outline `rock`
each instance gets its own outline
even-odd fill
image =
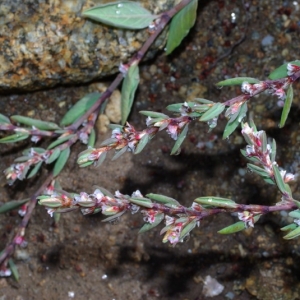
[[[101,2],[88,0],[63,0],[51,1],[41,0],[37,1],[29,0],[2,0],[0,6],[0,91],[26,91],[47,88],[60,84],[69,84],[82,83],[116,73],[121,62],[126,62],[140,47],[149,35],[147,29],[135,31],[115,29],[86,19],[81,16],[82,11]],[[141,4],[156,14],[172,6],[179,1],[173,0],[165,0],[153,1],[141,0]],[[163,38],[157,40],[155,47],[161,46]]]

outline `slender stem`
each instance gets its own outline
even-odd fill
[[[24,237],[25,231],[25,230],[32,215],[32,213],[35,207],[37,202],[37,198],[45,189],[51,182],[53,180],[53,176],[51,172],[46,179],[40,187],[31,197],[29,201],[29,205],[27,206],[27,210],[25,215],[22,220],[17,230],[17,232],[12,240],[5,248],[2,252],[1,256],[0,257],[0,265],[4,263],[6,259],[8,259],[14,252],[17,245],[18,245],[16,241],[17,241],[18,237]]]
[[[130,60],[127,65],[129,67],[134,63],[138,64],[145,55],[148,50],[160,34],[164,29],[172,17],[191,2],[193,0],[183,0],[178,4],[172,8],[168,11],[161,14],[159,23],[156,28],[155,32],[148,38],[142,47]],[[69,126],[69,129],[76,131],[77,129],[83,122],[92,112],[96,111],[105,100],[110,97],[112,93],[119,85],[125,76],[120,72],[118,75],[108,88],[88,111],[74,122],[73,124]]]

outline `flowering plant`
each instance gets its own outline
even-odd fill
[[[170,32],[167,42],[167,54],[171,53],[178,45],[193,25],[196,18],[197,0],[184,0],[161,16],[155,16],[147,11],[142,11],[129,1],[116,4],[109,4],[87,11],[84,16],[112,25],[106,17],[106,9],[118,9],[120,17],[113,25],[121,28],[136,29],[149,27],[150,34],[149,38],[141,49],[128,63],[120,65],[120,73],[103,94],[95,93],[87,95],[68,111],[59,124],[34,119],[16,115],[9,118],[0,113],[0,131],[13,131],[13,134],[1,139],[1,143],[14,143],[31,137],[31,141],[35,143],[50,136],[54,141],[46,148],[32,147],[23,151],[22,156],[16,159],[14,164],[3,171],[9,184],[35,176],[44,163],[53,165],[53,169],[45,181],[29,199],[12,201],[0,207],[2,213],[18,208],[20,213],[24,218],[13,239],[0,255],[0,275],[7,276],[13,272],[17,278],[17,273],[11,257],[16,247],[25,245],[25,229],[37,202],[46,208],[51,216],[80,209],[83,215],[101,213],[107,216],[106,221],[114,221],[127,212],[134,214],[141,211],[145,223],[139,232],[144,232],[164,223],[161,233],[164,243],[176,244],[185,240],[193,229],[198,226],[204,218],[222,213],[235,214],[237,222],[220,230],[221,234],[234,233],[254,226],[261,216],[274,211],[287,211],[294,221],[281,229],[288,232],[284,238],[291,239],[300,235],[300,202],[293,198],[289,183],[295,179],[295,174],[287,173],[276,161],[276,142],[268,140],[265,132],[257,129],[251,118],[246,122],[249,101],[260,93],[268,92],[284,104],[279,127],[283,127],[288,116],[293,98],[292,84],[300,77],[300,64],[298,60],[284,65],[271,73],[268,80],[262,81],[254,78],[242,77],[227,79],[216,84],[221,87],[235,85],[241,85],[241,94],[224,102],[215,102],[205,99],[197,98],[189,102],[171,104],[166,108],[172,116],[160,112],[148,111],[141,112],[146,117],[146,128],[139,131],[126,121],[133,103],[134,95],[139,82],[139,74],[138,65],[150,46],[171,19]],[[87,145],[87,149],[78,155],[77,163],[81,167],[87,167],[93,164],[99,167],[110,150],[115,151],[113,161],[126,152],[140,153],[156,135],[165,130],[175,142],[170,154],[178,154],[188,132],[189,124],[198,121],[207,123],[210,131],[216,127],[220,115],[224,115],[227,121],[222,138],[228,138],[241,124],[242,134],[248,146],[240,152],[249,160],[248,169],[257,174],[268,183],[276,186],[281,194],[281,201],[272,206],[239,204],[231,199],[213,196],[199,197],[192,201],[189,207],[183,206],[176,200],[167,196],[153,193],[144,195],[138,190],[129,195],[125,195],[116,190],[114,194],[99,186],[91,193],[84,192],[72,193],[63,190],[55,179],[64,167],[70,155],[72,145],[79,141]],[[117,124],[111,125],[112,131],[111,138],[103,141],[99,148],[95,148],[95,123],[102,105],[122,80],[122,125]],[[135,11],[137,28],[132,28],[132,21],[128,26],[126,10]],[[179,33],[179,42],[173,36]]]

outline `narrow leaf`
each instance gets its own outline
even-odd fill
[[[151,223],[148,223],[144,224],[142,228],[139,231],[139,233],[143,233],[155,227],[161,223],[161,222],[164,218],[164,214],[162,213],[158,213],[155,217],[155,218],[154,222],[150,224]]]
[[[146,196],[151,199],[161,203],[167,204],[180,205],[178,201],[174,199],[163,195],[150,193],[151,194],[147,194]]]
[[[232,78],[221,81],[216,84],[216,86],[220,86],[219,87],[223,86],[227,86],[240,85],[245,82],[247,82],[251,84],[259,83],[261,81],[255,78],[247,77],[235,77],[237,78]]]
[[[293,211],[289,213],[289,216],[296,219],[300,219],[300,210],[296,209],[298,210]]]
[[[297,228],[293,230],[283,237],[285,239],[292,239],[299,236],[300,234],[300,227],[297,227]]]
[[[52,122],[48,122],[35,119],[18,115],[13,115],[15,116],[11,116],[11,119],[16,122],[26,125],[30,126],[34,126],[39,129],[42,130],[55,130],[59,129],[59,126],[56,124]]]
[[[236,208],[237,204],[233,201],[230,199],[223,198],[217,197],[199,197],[194,200],[195,202],[200,204],[212,206],[216,207],[235,208]]]
[[[277,186],[282,193],[285,193],[289,191],[286,188],[285,184],[278,168],[276,165],[273,165],[273,169],[276,185],[277,183]]]
[[[222,113],[225,108],[225,105],[222,103],[217,103],[209,109],[204,113],[200,119],[200,121],[201,121],[205,122],[210,120],[218,116]]]
[[[140,78],[139,77],[139,69],[137,64],[133,64],[129,69],[124,79],[122,86],[121,97],[122,95],[121,109],[122,120],[121,122],[123,126],[125,124],[130,113],[134,98],[135,92],[138,86]]]
[[[95,144],[96,138],[96,133],[94,129],[94,127],[91,131],[90,135],[89,136],[88,142],[88,146],[93,148]]]
[[[288,115],[289,114],[293,99],[293,90],[292,85],[290,85],[287,91],[287,93],[286,98],[284,102],[284,106],[282,111],[281,118],[279,126],[281,129],[284,126],[287,119]]]
[[[10,258],[8,261],[9,266],[13,276],[16,281],[19,281],[19,274],[16,266],[14,262],[12,261],[14,260]]]
[[[124,147],[120,150],[116,151],[115,155],[113,156],[112,161],[113,161],[117,159],[122,155],[128,150],[128,147],[126,146]]]
[[[151,111],[141,111],[138,113],[144,114],[142,115],[148,116],[152,118],[160,118],[164,119],[169,118],[168,116],[162,113]]]
[[[14,143],[28,138],[29,136],[28,134],[22,133],[18,133],[2,138],[1,140],[0,138],[0,143]]]
[[[9,118],[2,114],[0,114],[0,124],[11,124],[10,120],[9,119]]]
[[[147,207],[148,208],[152,208],[153,206],[153,204],[151,200],[146,198],[141,198],[133,197],[135,198],[130,198],[129,201],[138,205],[139,206]]]
[[[75,136],[77,135],[75,134],[71,134],[69,135],[68,135],[61,137],[57,139],[49,145],[47,149],[49,150],[69,140]]]
[[[46,161],[47,164],[50,164],[56,160],[59,156],[61,152],[62,151],[58,148],[55,148],[50,156]]]
[[[27,199],[19,200],[15,200],[7,202],[0,206],[0,214],[3,213],[5,213],[15,209],[21,206],[30,200],[29,199],[28,197]]]
[[[28,178],[30,178],[34,176],[38,172],[42,165],[43,161],[41,161],[35,165],[33,169],[32,169],[27,177]]]
[[[145,134],[141,139],[138,144],[135,150],[134,154],[137,154],[141,152],[147,144],[149,142],[150,138],[149,134]]]
[[[178,153],[178,151],[181,145],[185,139],[188,131],[188,124],[186,125],[185,126],[180,134],[177,139],[171,151],[171,155],[173,155],[177,153]]]
[[[229,122],[229,120],[224,130],[223,137],[223,139],[225,139],[231,135],[239,125],[240,123],[238,119],[237,117],[236,120],[233,122]]]
[[[193,0],[188,4],[174,16],[171,22],[167,41],[166,50],[166,54],[168,55],[173,52],[174,49],[178,46],[179,46],[182,41],[189,32],[191,28],[192,28],[194,24],[196,19],[197,11],[198,0]]]
[[[184,239],[195,227],[197,224],[198,220],[193,220],[185,226],[182,230],[180,234],[180,240]]]
[[[86,95],[81,99],[65,114],[60,123],[61,126],[66,126],[71,124],[75,121],[81,116],[99,99],[101,95],[100,93],[91,93]]]
[[[243,230],[247,228],[247,227],[243,221],[239,221],[235,223],[218,231],[219,234],[230,234],[238,232]],[[254,223],[256,223],[260,217],[262,215],[258,215],[254,216]]]
[[[273,71],[269,76],[270,79],[273,80],[283,78],[287,76],[287,64],[289,63],[285,63]],[[300,60],[295,60],[297,61],[288,62],[294,65],[300,66]]]
[[[276,156],[276,142],[274,138],[272,141],[272,148],[271,146],[272,150],[271,155],[271,159],[272,163],[275,162]]]
[[[70,153],[70,149],[69,147],[61,151],[61,152],[54,166],[53,172],[53,176],[56,177],[61,171],[64,167],[69,157]]]
[[[295,223],[291,223],[293,224],[290,224],[281,228],[280,230],[283,231],[287,231],[296,229],[298,227]]]
[[[270,177],[269,173],[264,169],[253,164],[248,163],[247,166],[250,170],[259,175],[263,177]]]
[[[139,5],[139,3],[128,1],[117,1],[119,2],[109,3],[105,4],[96,6],[83,12],[83,16],[99,22],[119,28],[132,29],[141,29],[149,26],[151,23],[157,16],[150,14],[152,13]]]

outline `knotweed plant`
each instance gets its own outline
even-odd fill
[[[21,156],[15,159],[14,164],[8,167],[4,172],[9,184],[35,176],[43,164],[52,165],[53,169],[43,183],[29,199],[10,201],[0,207],[2,213],[18,208],[23,220],[14,237],[0,255],[0,276],[9,276],[12,272],[17,279],[18,274],[11,257],[16,247],[26,245],[25,230],[37,202],[46,208],[50,216],[79,209],[84,215],[101,213],[108,217],[103,221],[112,221],[120,218],[126,211],[132,214],[141,213],[144,223],[139,232],[144,232],[162,224],[161,234],[163,242],[174,246],[185,239],[195,227],[200,226],[201,221],[209,216],[224,213],[230,214],[235,213],[237,222],[220,230],[221,234],[235,233],[249,227],[253,227],[261,216],[274,211],[288,211],[294,222],[280,229],[288,232],[283,238],[290,239],[300,236],[300,202],[293,198],[289,183],[295,179],[295,174],[287,173],[276,161],[276,141],[268,139],[264,130],[258,131],[252,120],[247,120],[247,105],[258,94],[267,92],[284,103],[280,124],[282,128],[288,116],[293,98],[292,84],[300,78],[300,61],[287,63],[272,72],[267,80],[261,81],[254,78],[242,77],[229,79],[216,83],[219,87],[241,85],[241,94],[224,102],[216,102],[201,98],[197,98],[190,102],[171,104],[166,108],[171,115],[150,111],[140,111],[145,117],[145,129],[137,130],[127,121],[133,102],[135,91],[139,83],[139,73],[138,64],[157,37],[171,20],[166,49],[167,54],[171,53],[180,43],[195,22],[198,0],[184,0],[158,17],[134,2],[127,1],[102,5],[83,12],[84,16],[106,24],[122,28],[134,29],[149,28],[150,36],[137,54],[126,64],[120,65],[120,73],[103,94],[92,93],[79,100],[66,114],[58,124],[16,115],[9,117],[0,114],[0,130],[14,133],[1,139],[0,143],[13,143],[29,138],[34,144],[43,139],[52,138],[47,148],[32,147],[23,151]],[[117,191],[113,193],[99,186],[91,193],[84,191],[77,193],[70,193],[62,189],[56,179],[68,160],[72,146],[79,141],[87,145],[87,149],[78,155],[78,167],[100,166],[109,151],[114,151],[113,161],[126,152],[139,153],[147,146],[156,135],[165,130],[175,142],[171,155],[178,154],[188,132],[189,124],[193,122],[206,122],[210,131],[216,126],[219,116],[224,114],[228,121],[224,129],[223,138],[228,138],[239,126],[247,145],[241,152],[248,162],[248,168],[261,177],[266,183],[275,185],[281,193],[281,201],[273,205],[247,205],[237,203],[231,199],[211,196],[197,198],[187,207],[180,204],[177,200],[164,195],[152,193],[144,195],[138,190],[129,195],[125,195]],[[107,99],[122,81],[122,124],[111,125],[111,138],[103,141],[99,148],[95,148],[95,123],[99,113]]]

